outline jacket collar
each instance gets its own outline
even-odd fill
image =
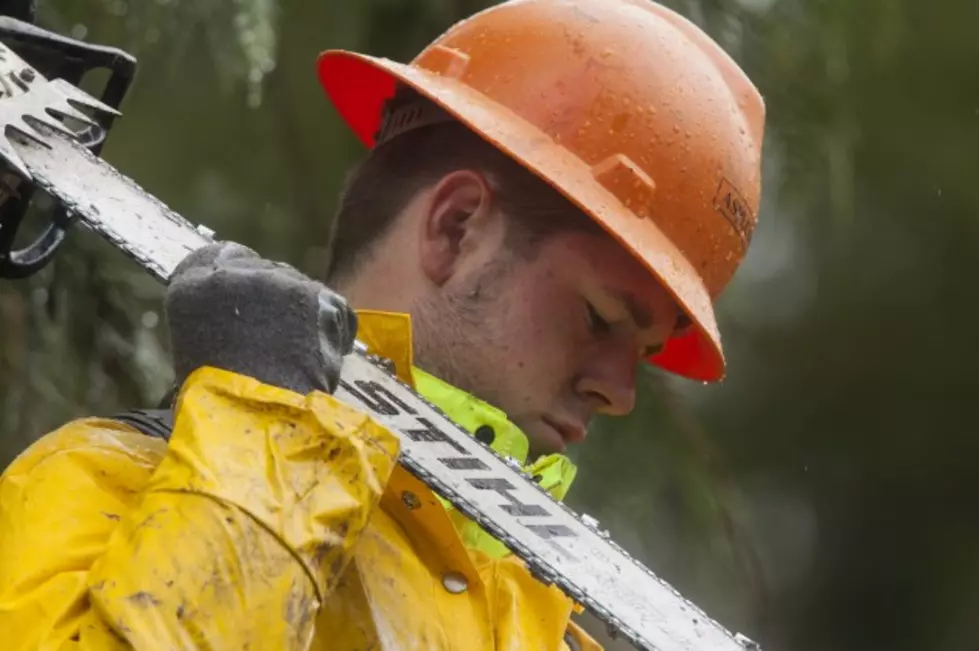
[[[567,456],[559,454],[546,455],[528,464],[527,459],[529,445],[526,434],[510,421],[502,411],[414,366],[413,362],[410,318],[407,314],[358,309],[358,338],[367,345],[370,353],[391,359],[399,379],[408,384],[471,434],[476,435],[500,455],[514,458],[556,499],[563,500],[573,482],[578,470]]]

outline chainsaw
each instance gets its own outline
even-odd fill
[[[188,222],[100,157],[100,152],[135,74],[136,60],[124,51],[74,40],[40,28],[28,20],[0,16],[0,222],[0,278],[24,278],[43,268],[56,254],[70,226],[77,222],[106,239],[163,283],[187,254],[216,240],[210,228]],[[398,463],[502,543],[525,563],[539,581],[554,585],[604,623],[613,637],[621,637],[643,651],[739,651],[759,649],[748,637],[730,632],[613,542],[592,517],[577,514],[550,496],[514,460],[501,456],[463,429],[394,375],[390,362],[371,355],[360,342],[345,359],[336,398],[368,414],[401,438]],[[26,248],[14,249],[15,235],[39,192],[51,198],[41,233]],[[110,71],[99,98],[80,89],[82,76],[99,68]]]

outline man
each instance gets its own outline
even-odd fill
[[[351,177],[340,202],[332,265],[324,286],[236,245],[215,245],[191,255],[174,274],[166,302],[179,388],[172,431],[154,437],[118,420],[84,419],[41,438],[8,468],[0,485],[0,625],[8,649],[598,649],[570,619],[578,605],[533,578],[516,558],[396,465],[397,437],[331,396],[354,335],[394,362],[398,375],[494,449],[522,461],[548,492],[563,498],[576,471],[561,451],[583,440],[593,414],[626,414],[634,407],[636,365],[648,359],[669,370],[707,382],[722,377],[724,362],[711,304],[744,257],[758,207],[763,105],[758,93],[733,62],[699,30],[675,14],[646,0],[518,0],[496,6],[454,26],[407,66],[344,52],[326,52],[319,61],[319,78],[336,108],[372,152]]]

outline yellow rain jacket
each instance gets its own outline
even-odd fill
[[[112,419],[85,419],[72,422],[40,439],[10,465],[0,481],[0,647],[5,650],[210,649],[384,651],[600,649],[598,645],[568,619],[579,608],[557,589],[537,582],[517,559],[395,463],[399,439],[373,421],[324,393],[298,394],[217,369],[204,368],[192,375],[181,389],[173,434],[168,444]],[[473,433],[485,425],[496,435],[491,447],[525,461],[526,437],[498,411],[412,367],[408,317],[362,311],[359,335],[375,352],[393,359],[399,375]],[[553,454],[529,467],[551,493],[563,497],[576,471],[567,458]]]

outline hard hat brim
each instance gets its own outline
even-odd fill
[[[725,361],[711,298],[699,274],[672,242],[648,220],[641,221],[623,207],[615,196],[595,180],[591,168],[538,129],[511,111],[451,77],[381,58],[340,50],[327,50],[317,60],[318,77],[328,97],[354,134],[369,148],[373,147],[384,103],[393,96],[397,85],[404,84],[432,101],[482,137],[548,183],[602,226],[647,268],[690,318],[693,325],[684,333],[669,340],[663,351],[649,358],[650,363],[686,378],[709,382],[724,379]]]

